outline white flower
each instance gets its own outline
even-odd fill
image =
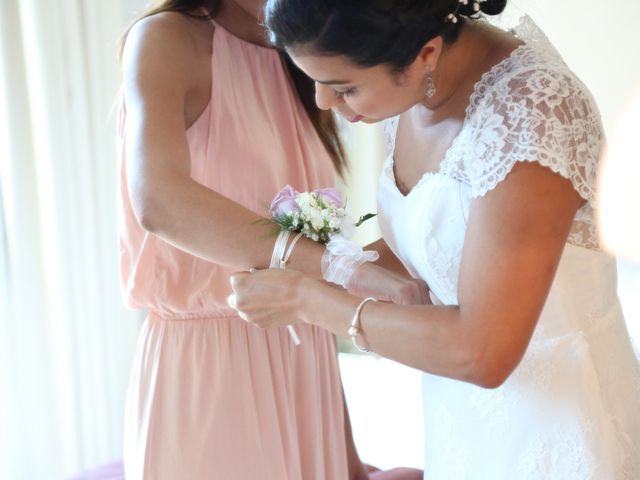
[[[309,192],[304,192],[297,195],[295,200],[298,205],[303,212],[318,208],[318,204],[317,199],[315,195]]]
[[[316,210],[310,212],[309,219],[312,228],[317,231],[317,230],[321,230],[324,226],[324,220],[322,217],[322,213]]]
[[[329,227],[332,229],[337,229],[340,227],[341,221],[335,216],[329,219]]]
[[[348,216],[344,207],[339,205],[342,201],[335,201],[341,196],[333,189],[320,189],[321,195],[317,191],[299,193],[289,189],[296,194],[290,196],[295,208],[290,209],[285,218],[273,218],[285,228],[297,232],[301,232],[307,237],[315,241],[324,243],[328,242],[331,236],[341,234],[347,237],[351,236],[355,228]]]

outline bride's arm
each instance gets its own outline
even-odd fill
[[[394,305],[380,302],[365,304],[361,319],[363,334],[357,340],[367,343],[377,354],[430,373],[461,380],[491,388],[501,385],[516,367],[524,353],[543,307],[564,247],[574,216],[582,201],[569,182],[538,163],[523,163],[516,166],[499,186],[473,202],[462,256],[458,293],[459,306]],[[318,325],[345,337],[359,299],[293,272],[258,272],[252,275],[239,274],[232,278],[239,311],[249,321],[262,326],[286,324],[299,320]]]
[[[409,275],[409,273],[401,262],[393,252],[383,238],[381,238],[365,247],[366,250],[374,250],[378,252],[380,256],[376,264],[388,270],[390,270],[403,275]]]

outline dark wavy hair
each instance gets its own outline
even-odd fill
[[[334,117],[330,111],[324,111],[318,108],[315,102],[315,87],[312,81],[297,68],[286,54],[281,51],[281,56],[300,100],[314,128],[332,161],[336,172],[342,176],[347,168],[343,146],[340,140]],[[191,17],[206,20],[214,18],[218,14],[223,0],[163,0],[150,7],[134,20],[125,31],[122,37],[120,47],[120,56],[130,29],[139,21],[150,16],[163,12],[178,12]],[[207,13],[200,13],[203,9]]]
[[[469,0],[466,5],[457,0],[268,0],[266,7],[266,22],[271,42],[278,47],[286,50],[310,52],[322,55],[337,55],[344,56],[354,63],[364,67],[387,65],[395,72],[401,72],[414,61],[424,44],[438,36],[442,36],[445,42],[454,42],[466,20],[478,17],[473,7],[473,0]],[[490,16],[502,13],[508,0],[486,0],[480,2],[480,12]],[[446,20],[447,15],[455,12],[460,20],[455,23]]]

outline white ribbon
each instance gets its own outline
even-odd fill
[[[328,243],[321,262],[323,277],[326,281],[331,282],[346,287],[357,268],[365,262],[374,262],[380,257],[377,251],[363,251],[362,247],[340,235],[334,235]]]
[[[368,251],[364,251],[361,246],[341,235],[333,235],[325,247],[334,255],[339,256],[346,256],[358,260],[363,259],[361,260],[372,262],[378,260],[379,256],[378,252],[372,250]]]

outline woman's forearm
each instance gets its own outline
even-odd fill
[[[368,302],[361,312],[361,333],[356,340],[361,344],[365,344],[376,354],[420,370],[485,386],[492,386],[494,372],[487,368],[484,345],[485,339],[481,332],[476,333],[469,323],[464,320],[458,307],[448,307],[428,305],[397,305],[381,302]],[[306,293],[301,308],[301,315],[305,322],[313,323],[343,337],[347,337],[350,323],[360,299],[341,291],[329,288],[311,279],[305,279],[308,285],[302,287]]]
[[[267,219],[228,198],[194,181],[188,174],[184,165],[179,168],[153,164],[148,166],[144,174],[131,170],[129,187],[133,208],[143,228],[175,246],[198,257],[242,271],[253,269],[261,270],[269,267],[279,227]],[[353,292],[399,303],[414,303],[424,301],[426,288],[411,280],[406,273],[399,275],[372,264],[357,267],[351,274],[358,271],[360,281],[349,282]],[[326,247],[306,238],[299,238],[286,265],[288,269],[295,270],[317,279],[322,278],[321,261]],[[294,235],[290,235],[289,246],[293,241]],[[364,277],[372,282],[363,284]]]
[[[376,264],[388,270],[390,270],[403,275],[409,275],[409,274],[402,262],[396,256],[382,237],[375,242],[368,245],[365,249],[370,250],[374,250],[378,252],[380,256]]]
[[[263,216],[257,214],[228,198],[192,180],[178,174],[164,181],[158,179],[147,189],[148,193],[134,200],[137,216],[143,228],[184,251],[212,262],[243,270],[268,268],[278,229]],[[324,247],[304,238],[297,243],[288,267],[304,272],[315,278],[321,277],[320,262]]]

